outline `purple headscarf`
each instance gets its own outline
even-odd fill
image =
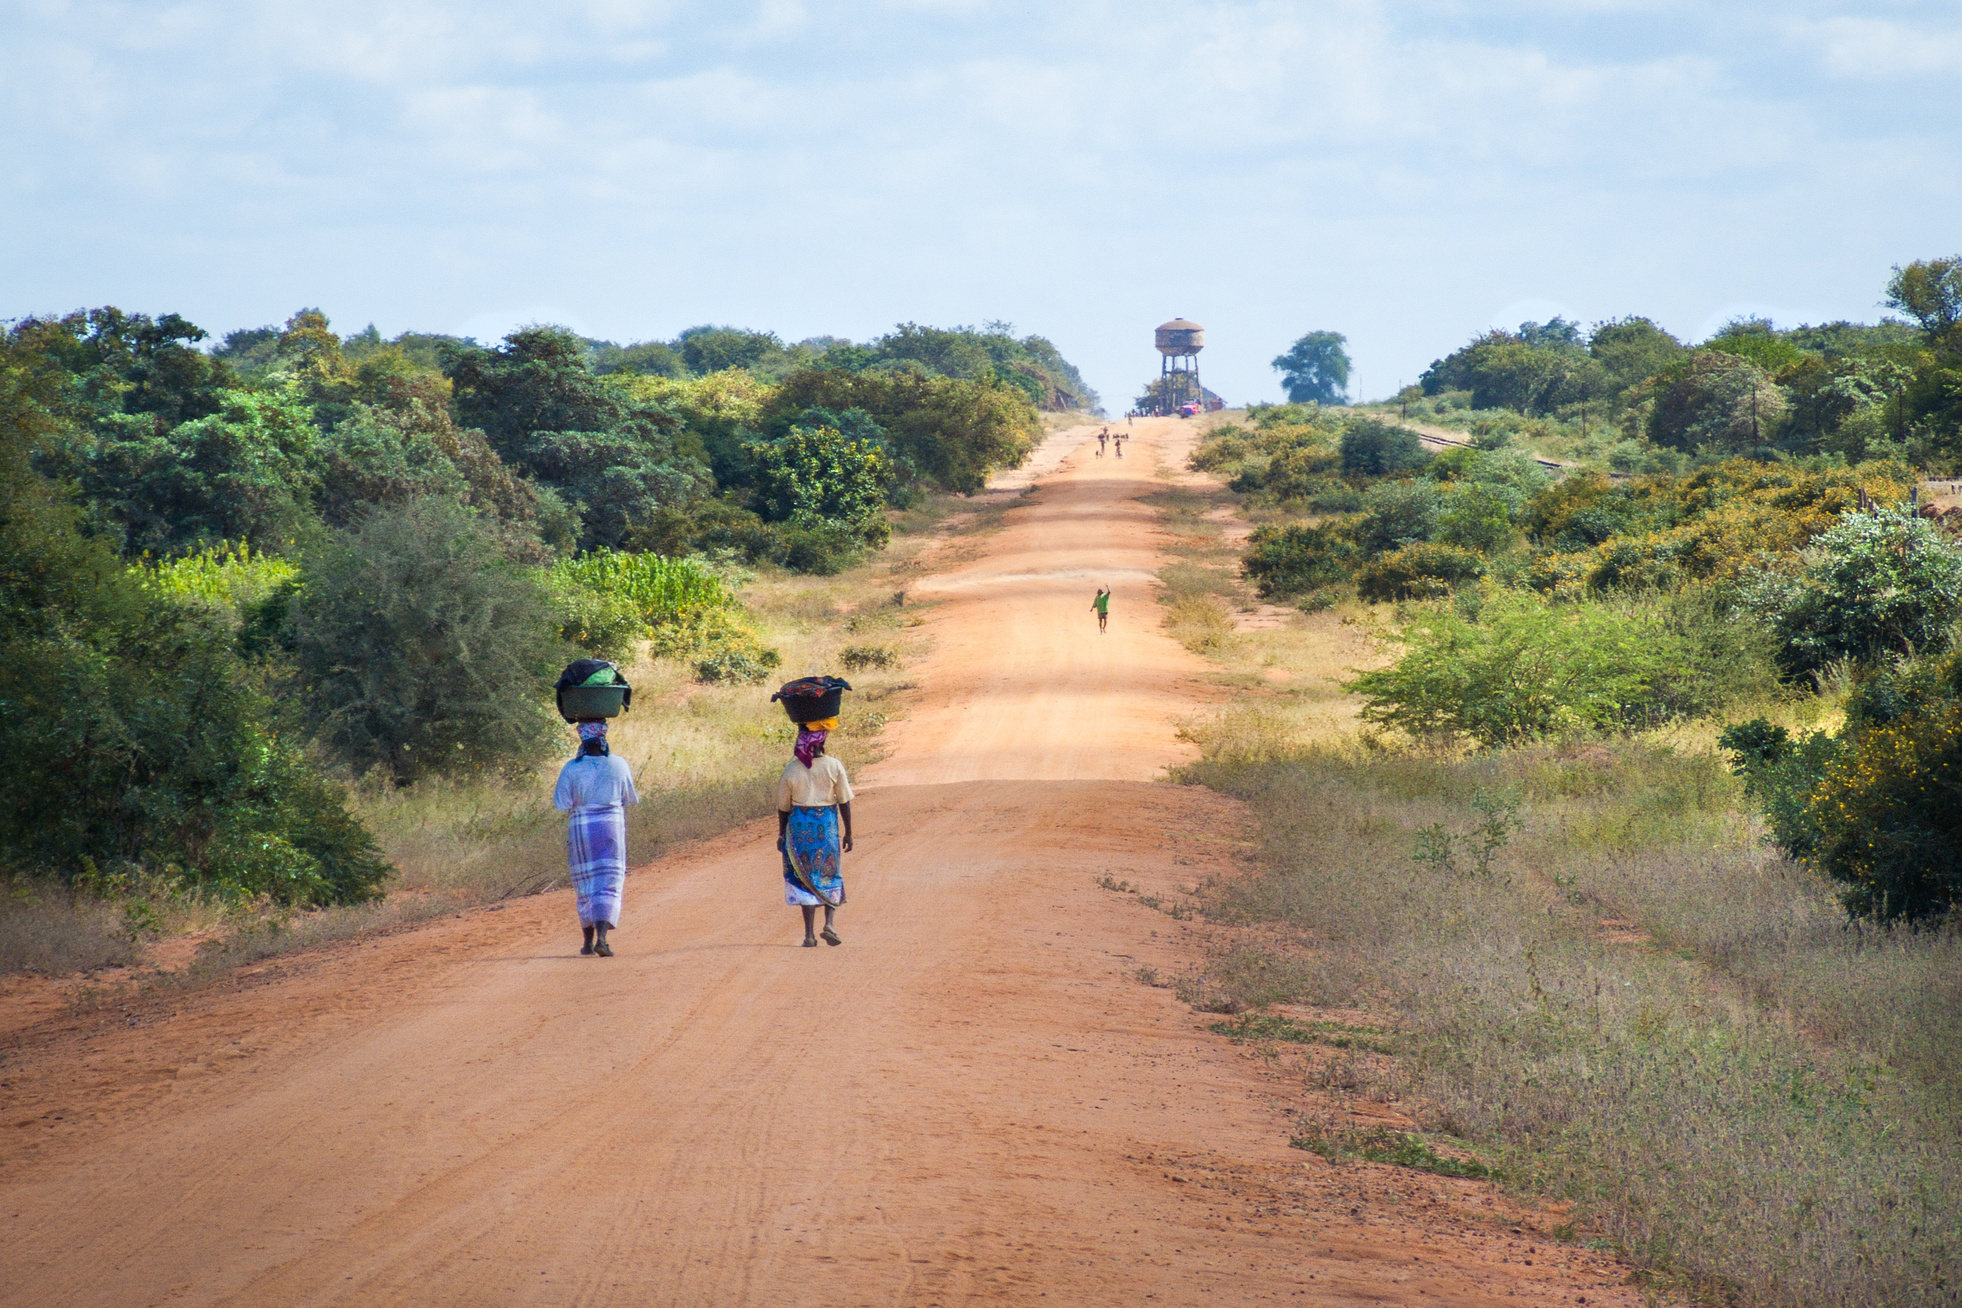
[[[794,750],[795,757],[807,768],[811,767],[816,756],[823,752],[828,733],[826,730],[814,730],[800,726],[797,740]]]

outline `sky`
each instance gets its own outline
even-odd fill
[[[1119,412],[1157,370],[1152,327],[1177,315],[1205,325],[1204,380],[1232,404],[1282,397],[1271,359],[1310,329],[1347,335],[1357,398],[1384,397],[1480,330],[1561,314],[1584,323],[1639,313],[1692,340],[1745,313],[1779,322],[1876,319],[1891,265],[1962,252],[1962,5],[1941,1],[1530,0],[1041,3],[580,0],[355,0],[299,5],[286,0],[5,0],[0,5],[0,319],[99,305],[183,314],[218,335],[320,306],[340,331],[439,331],[493,340],[521,323],[551,322],[626,344],[705,322],[867,340],[906,320],[945,327],[999,319],[1050,338]]]

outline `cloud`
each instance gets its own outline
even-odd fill
[[[1870,81],[1894,81],[1905,78],[1962,77],[1962,21],[1951,12],[1947,28],[1922,26],[1866,16],[1842,16],[1819,20],[1793,20],[1784,25],[1789,37],[1809,48],[1829,72],[1839,78]]]
[[[1109,394],[1129,393],[1150,365],[1149,326],[1178,311],[1208,323],[1208,379],[1236,399],[1278,392],[1265,361],[1310,327],[1349,333],[1362,392],[1383,392],[1488,323],[1495,306],[1541,300],[1584,320],[1643,311],[1687,332],[1735,303],[1807,304],[1850,317],[1868,314],[1887,265],[1949,245],[1962,126],[1929,110],[1926,78],[1954,75],[1962,26],[1947,5],[1896,4],[1883,19],[1798,0],[1790,18],[1766,21],[1755,6],[1643,2],[1280,0],[1089,2],[1022,8],[933,0],[848,5],[827,0],[521,2],[182,0],[160,5],[77,0],[14,6],[0,20],[0,128],[12,145],[0,192],[10,236],[0,278],[21,300],[0,313],[115,299],[133,308],[180,308],[218,328],[277,319],[305,301],[387,329],[515,320],[507,306],[534,304],[623,340],[710,320],[865,336],[897,322],[1009,318],[1052,337]]]

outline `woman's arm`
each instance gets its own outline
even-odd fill
[[[853,848],[852,821],[851,803],[847,801],[839,805],[839,810],[842,822],[842,831],[841,852],[850,852]]]
[[[787,810],[779,810],[778,815],[779,821],[778,838],[776,847],[780,851],[784,850],[788,823],[791,813]]]

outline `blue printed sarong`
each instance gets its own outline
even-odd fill
[[[578,915],[582,928],[604,921],[611,929],[618,926],[626,868],[624,807],[620,804],[579,806],[570,812],[568,831],[568,857],[571,882],[576,894]]]
[[[783,868],[787,903],[804,906],[838,906],[846,901],[840,866],[840,842],[838,814],[835,807],[800,807],[791,810],[784,841]]]

